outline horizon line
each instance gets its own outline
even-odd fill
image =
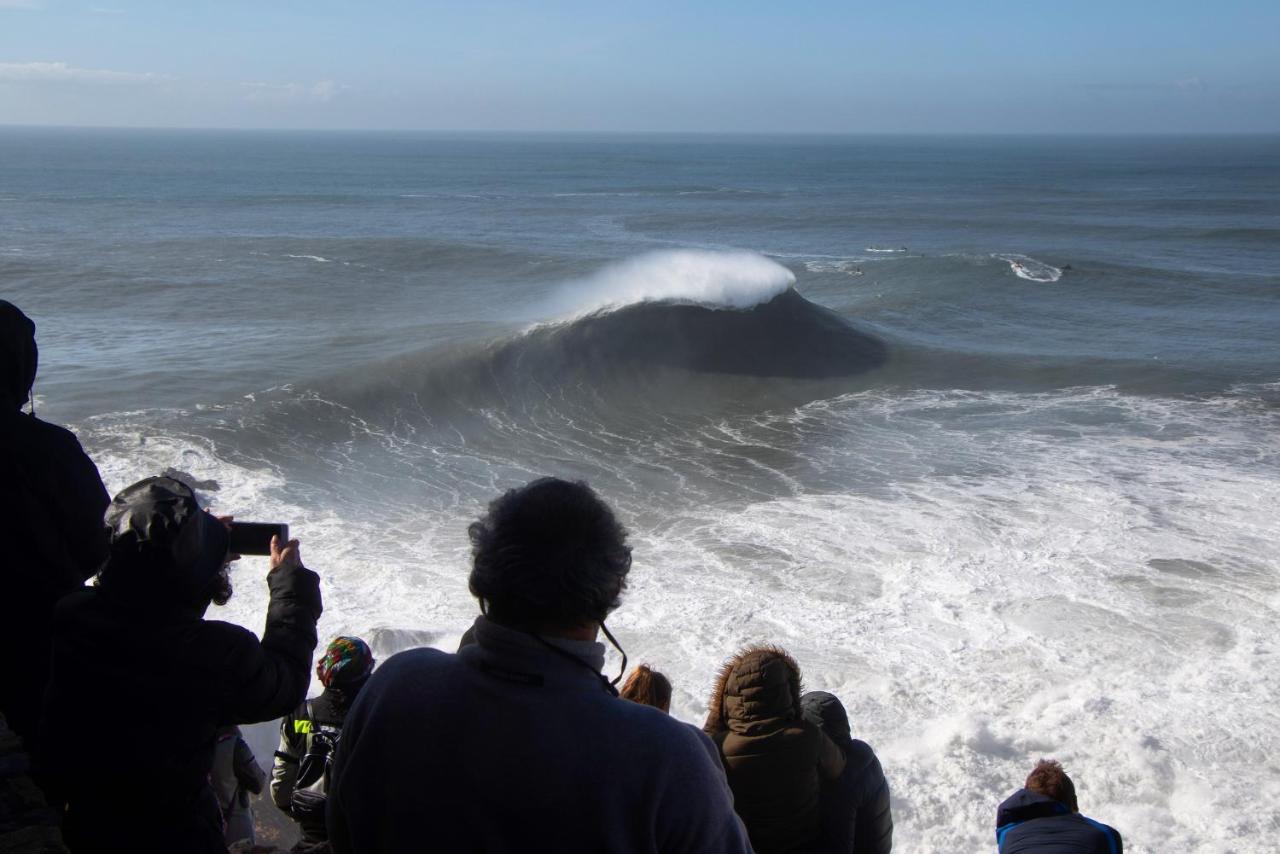
[[[1245,137],[1280,136],[1280,128],[1273,130],[1219,130],[1079,131],[863,130],[834,131],[830,130],[629,130],[607,129],[519,129],[435,128],[373,127],[369,128],[323,127],[144,125],[46,124],[0,122],[0,130],[138,131],[281,133],[491,135],[572,136],[686,136],[725,137],[1054,137]]]

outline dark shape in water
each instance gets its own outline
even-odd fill
[[[496,358],[508,367],[528,367],[532,359],[540,370],[569,375],[582,370],[607,370],[611,368],[674,368],[697,372],[774,378],[821,379],[851,376],[879,367],[887,361],[888,348],[880,338],[858,330],[840,315],[807,300],[791,288],[767,302],[747,309],[717,309],[700,305],[663,302],[640,303],[590,315],[566,324],[541,328],[503,347]]]

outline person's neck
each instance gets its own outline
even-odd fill
[[[540,633],[552,637],[558,637],[570,640],[587,641],[597,641],[599,633],[599,623],[589,623],[580,627],[564,630],[542,632]]]
[[[593,622],[586,623],[580,626],[566,628],[562,627],[552,627],[544,625],[518,625],[505,623],[499,620],[493,620],[490,616],[491,621],[504,627],[526,632],[548,639],[557,639],[594,642],[598,640],[600,624]]]

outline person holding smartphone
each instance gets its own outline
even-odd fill
[[[64,810],[64,836],[74,852],[160,851],[225,852],[220,805],[209,783],[219,726],[261,722],[283,716],[304,700],[322,607],[318,575],[303,566],[298,540],[271,540],[267,581],[270,597],[262,640],[241,626],[203,618],[210,603],[224,603],[231,594],[227,566],[239,556],[228,552],[228,522],[202,510],[190,486],[169,477],[152,477],[126,488],[113,499],[106,515],[111,550],[94,586],[66,596],[54,611],[53,668],[40,729],[39,759],[52,802]]]

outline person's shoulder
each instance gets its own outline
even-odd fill
[[[619,699],[612,701],[612,710],[627,730],[643,735],[646,748],[661,752],[680,753],[691,751],[705,752],[711,740],[702,730],[692,724],[686,723],[654,707]]]
[[[845,746],[846,760],[848,764],[856,768],[861,768],[880,764],[874,749],[866,742],[858,739],[851,739],[849,744]]]
[[[71,430],[56,424],[42,420],[35,416],[28,416],[23,418],[18,422],[19,428],[28,436],[44,444],[46,447],[67,452],[74,452],[83,454],[83,449],[77,437]]]
[[[182,630],[191,632],[196,636],[203,638],[207,643],[227,647],[234,651],[232,655],[238,655],[249,649],[258,647],[262,644],[257,634],[244,627],[222,620],[194,620],[188,629]]]
[[[1084,815],[1077,813],[1075,817],[1090,827],[1096,836],[1108,842],[1113,839],[1118,843],[1121,838],[1119,832],[1114,828],[1101,822]]]
[[[54,622],[58,623],[75,617],[86,609],[98,606],[101,593],[96,587],[86,586],[70,593],[60,599],[54,606]]]
[[[402,651],[391,656],[378,666],[360,693],[362,697],[373,694],[384,695],[388,693],[418,693],[432,688],[448,673],[459,669],[460,665],[458,655],[427,647]]]
[[[458,655],[429,647],[420,647],[399,652],[391,656],[378,668],[377,673],[385,673],[408,672],[426,669],[435,669],[453,667],[458,664]]]

